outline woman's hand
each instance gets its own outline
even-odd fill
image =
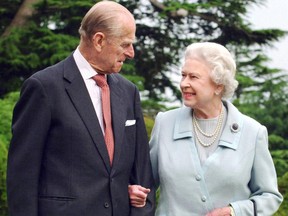
[[[215,209],[207,214],[205,215],[208,216],[230,216],[232,215],[231,208],[229,207],[225,207],[221,208]]]
[[[143,187],[139,185],[129,185],[128,187],[128,191],[130,199],[130,204],[134,207],[144,207],[146,205],[146,201],[148,194],[150,191],[150,189]]]

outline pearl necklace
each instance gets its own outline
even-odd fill
[[[216,127],[214,131],[210,134],[204,132],[200,127],[197,121],[197,119],[193,112],[192,120],[195,132],[196,137],[199,142],[202,146],[207,147],[211,146],[216,140],[218,136],[220,133],[222,126],[224,115],[224,111],[222,106],[220,114],[218,118]],[[204,136],[208,138],[212,138],[212,140],[210,142],[206,143],[202,141],[199,135],[200,132],[203,136]]]

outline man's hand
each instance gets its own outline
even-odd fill
[[[146,205],[146,201],[148,194],[150,191],[150,189],[143,187],[139,185],[129,185],[128,187],[128,191],[130,199],[130,204],[134,207],[144,207]]]

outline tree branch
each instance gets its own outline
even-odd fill
[[[172,11],[170,12],[170,16],[175,18],[176,17],[186,17],[188,15],[188,11],[182,8],[181,8],[176,11]],[[150,0],[151,4],[159,11],[161,11],[165,10],[165,5],[161,3],[156,0]]]
[[[3,34],[2,35],[3,37],[11,35],[10,34],[12,29],[16,27],[19,27],[24,26],[27,21],[29,17],[31,17],[34,11],[33,4],[37,3],[40,0],[24,0],[10,24],[7,26]]]

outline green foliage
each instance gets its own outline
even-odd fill
[[[287,140],[282,137],[275,134],[271,134],[269,137],[270,150],[271,149],[288,149],[288,140]]]
[[[22,0],[6,0],[4,1],[0,1],[0,15],[1,19],[0,20],[0,35],[2,34],[7,26],[7,23],[10,23],[13,18],[15,14],[18,10],[19,6],[22,2]]]
[[[284,201],[281,205],[279,209],[275,215],[278,216],[286,216],[288,211],[288,201],[287,203],[288,197],[288,150],[276,150],[271,152],[276,169],[277,174],[278,178],[278,187],[280,192],[283,196],[284,197]]]
[[[1,115],[0,122],[0,136],[2,141],[6,144],[9,142],[10,142],[11,136],[11,129],[12,111],[13,109],[15,104],[19,97],[19,92],[12,92],[8,94],[7,94],[4,99],[0,99],[0,111]],[[5,146],[8,147],[8,145]]]
[[[273,158],[277,173],[278,177],[280,177],[284,175],[288,170],[288,150],[274,150],[276,151],[271,151],[271,154]]]
[[[162,100],[161,102],[160,100],[158,101],[147,99],[144,98],[142,101],[142,106],[144,114],[153,118],[156,116],[159,111],[166,111],[168,109],[164,103],[167,101]],[[172,106],[171,109],[173,108]]]
[[[2,216],[7,215],[7,209],[8,209],[7,205],[6,184],[6,176],[7,152],[7,143],[6,143],[3,141],[1,135],[0,137],[0,215]]]
[[[1,115],[0,122],[0,215],[3,216],[7,215],[7,204],[6,199],[7,201],[6,192],[6,171],[7,161],[8,147],[11,137],[11,129],[12,111],[15,104],[19,96],[19,92],[12,92],[14,93],[9,93],[4,99],[0,99],[0,111]]]
[[[278,70],[273,69],[269,69],[266,67],[264,67],[261,72],[263,77],[266,77],[266,80],[258,78],[258,83],[249,88],[243,91],[238,99],[234,100],[234,104],[244,113],[254,118],[267,127],[270,137],[269,135],[270,150],[284,149],[288,149],[288,126],[286,123],[288,120],[288,112],[287,107],[288,103],[287,84],[287,77],[281,74],[275,74]]]
[[[56,63],[61,60],[67,57],[77,45],[80,39],[63,34],[55,34],[52,30],[32,24],[26,28],[14,29],[9,37],[0,38],[0,56],[5,56],[5,58],[0,58],[1,71],[0,88],[0,96],[10,91],[19,90],[23,80],[38,70]]]
[[[279,216],[286,216],[288,211],[288,201],[287,203],[288,197],[288,172],[286,168],[286,170],[287,172],[281,177],[278,179],[279,189],[282,194],[284,198],[284,201],[280,207],[279,211],[274,215]]]
[[[148,136],[149,136],[149,140],[151,135],[151,134],[154,124],[154,118],[152,118],[148,116],[144,116],[145,124]]]

